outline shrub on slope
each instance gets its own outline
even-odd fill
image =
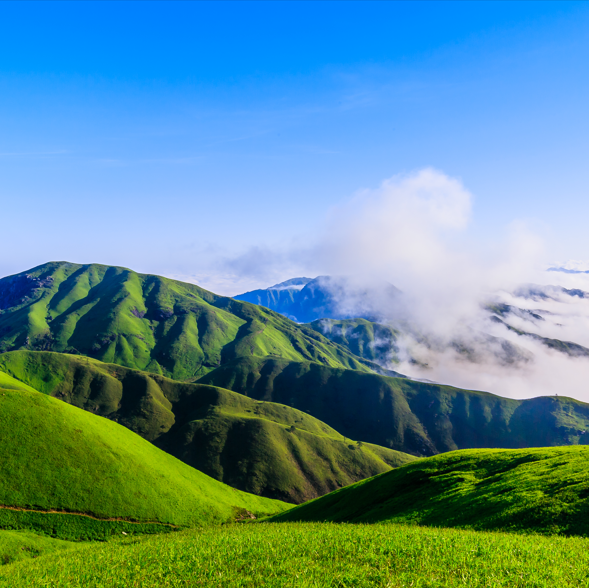
[[[414,459],[409,455],[368,444],[357,444],[308,414],[286,406],[273,403],[258,402],[236,393],[210,386],[175,382],[166,378],[82,357],[48,352],[15,351],[0,355],[0,379],[11,377],[13,382],[22,381],[42,392],[94,413],[119,422],[188,464],[219,480],[236,488],[264,496],[300,503],[361,479],[383,472]]]
[[[452,452],[419,461],[339,490],[274,517],[273,521],[407,522],[446,527],[470,527],[475,529],[500,530],[589,535],[589,447],[578,447],[562,447],[520,450],[468,450]]]
[[[109,535],[113,522],[127,532],[135,530],[160,530],[174,526],[194,525],[231,520],[241,509],[265,514],[285,508],[284,504],[237,491],[189,467],[120,425],[98,417],[37,392],[2,389],[0,397],[0,527],[11,528],[32,527],[67,538],[91,537]],[[106,519],[121,519],[120,524]],[[145,524],[136,527],[132,521]]]

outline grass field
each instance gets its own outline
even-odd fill
[[[442,527],[466,527],[482,530],[507,530],[553,534],[589,535],[589,446],[574,446],[520,450],[461,450],[417,461],[398,469],[352,485],[278,515],[272,520],[291,521],[323,521],[372,523],[382,521],[409,522]]]
[[[319,523],[283,524],[254,524],[228,525],[157,536],[129,538],[81,547],[77,550],[42,556],[32,561],[20,562],[0,568],[0,586],[42,588],[83,588],[92,587],[127,588],[194,587],[334,587],[342,588],[371,587],[558,588],[589,586],[589,539],[438,529],[388,524],[364,525]]]

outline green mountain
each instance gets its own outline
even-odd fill
[[[273,356],[295,361],[315,361],[325,365],[369,371],[376,366],[355,356],[345,348],[334,344],[311,328],[299,325],[268,309],[213,294],[197,286],[157,276],[138,274],[128,269],[95,264],[83,265],[61,262],[52,262],[0,280],[0,352],[19,349],[44,350],[82,354],[99,360],[168,376],[178,380],[195,380],[220,365],[242,356]]]
[[[0,527],[6,529],[31,529],[66,539],[102,539],[112,535],[169,531],[179,527],[229,521],[250,512],[260,515],[284,510],[286,504],[235,490],[186,465],[122,426],[25,387],[17,389],[18,383],[5,377],[0,395]]]
[[[454,452],[418,461],[398,469],[352,485],[273,517],[272,521],[327,521],[363,523],[387,521],[446,527],[468,527],[480,530],[500,530],[589,535],[589,476],[587,466],[589,462],[589,447],[556,447],[527,450],[471,450]]]
[[[48,352],[14,351],[0,355],[0,385],[7,387],[26,386],[28,390],[38,390],[75,406],[118,422],[179,459],[216,479],[236,488],[260,495],[298,503],[413,460],[412,456],[366,443],[352,442],[324,423],[301,411],[280,404],[256,401],[231,391],[207,385],[177,382],[164,377],[78,356]]]
[[[567,397],[541,397],[525,400],[510,399],[484,392],[464,390],[435,384],[329,367],[309,362],[303,363],[271,358],[241,358],[218,368],[201,378],[200,382],[229,389],[259,400],[278,402],[307,412],[348,437],[416,455],[429,455],[458,449],[492,447],[513,448],[584,444],[589,443],[589,405]]]

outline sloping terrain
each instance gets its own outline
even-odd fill
[[[186,463],[215,478],[236,488],[264,496],[300,503],[361,479],[380,473],[412,460],[412,456],[366,443],[355,443],[306,413],[283,405],[256,401],[236,393],[211,386],[176,382],[163,377],[77,356],[47,352],[16,351],[0,355],[0,381],[17,388],[20,382],[78,407],[120,423]]]
[[[62,538],[103,538],[112,534],[167,531],[177,527],[233,520],[247,510],[259,515],[279,511],[288,506],[283,503],[244,493],[229,487],[184,464],[122,426],[74,407],[43,394],[24,389],[0,389],[0,528],[33,529]]]
[[[259,400],[278,402],[307,412],[348,437],[420,456],[466,448],[500,447],[507,448],[552,446],[589,443],[589,405],[566,397],[541,397],[525,400],[508,399],[489,393],[464,390],[452,387],[322,366],[318,364],[295,362],[266,358],[244,358],[222,366],[202,378],[200,382],[229,389]]]
[[[589,535],[589,447],[558,447],[524,450],[470,450],[453,452],[419,461],[368,480],[357,483],[273,517],[273,521],[407,522],[444,527],[466,527],[489,530],[495,529],[583,535]]]
[[[178,380],[194,380],[220,365],[241,356],[274,356],[296,361],[316,361],[326,365],[370,371],[370,363],[356,357],[345,348],[334,344],[312,329],[298,325],[278,314],[261,307],[215,295],[197,286],[151,275],[138,274],[128,269],[95,264],[83,265],[61,262],[51,262],[25,272],[0,279],[0,352],[19,349],[44,350],[82,354],[104,361],[168,376]]]

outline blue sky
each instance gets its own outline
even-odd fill
[[[586,220],[589,215],[589,36],[589,3],[561,2],[380,2],[50,3],[0,3],[0,205],[4,245],[0,251],[0,276],[54,259],[105,263],[198,280],[213,289],[238,292],[257,280],[225,260],[251,252],[272,252],[315,238],[331,209],[365,188],[376,189],[384,179],[430,166],[462,182],[473,196],[472,220],[466,232],[481,242],[493,243],[515,221],[524,222],[544,239],[550,259],[588,258]]]

